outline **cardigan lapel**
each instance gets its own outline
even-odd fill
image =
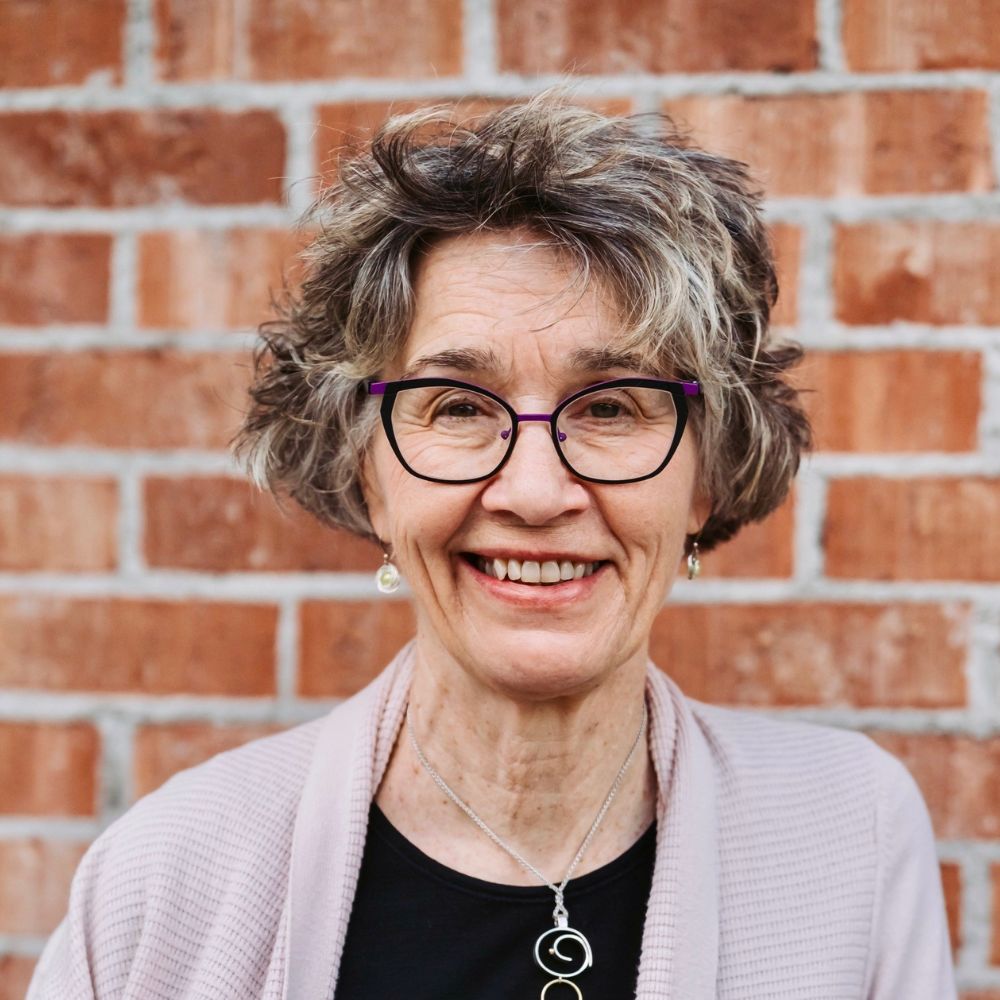
[[[647,697],[650,714],[650,748],[659,786],[657,814],[657,844],[653,880],[644,929],[637,992],[638,1000],[671,997],[686,1000],[715,1000],[719,951],[719,876],[715,777],[710,747],[681,690],[653,664],[648,665]]]
[[[284,1000],[332,1000],[363,855],[370,804],[386,769],[404,714],[412,670],[412,645],[407,645],[377,679],[357,695],[332,710],[320,731],[301,798],[294,827],[289,884]]]
[[[412,644],[404,648],[381,675],[359,694],[335,708],[328,716],[317,741],[295,822],[289,883],[284,1000],[332,1000],[363,855],[369,807],[385,771],[404,716],[413,667]],[[687,1000],[715,1000],[718,957],[719,918],[717,837],[713,764],[709,746],[680,689],[651,663],[647,681],[651,752],[659,787],[657,811],[658,832],[653,881],[645,922],[637,992],[637,1000],[661,1000],[667,996]]]

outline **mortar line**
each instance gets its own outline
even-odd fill
[[[818,58],[819,69],[833,73],[842,73],[846,70],[843,46],[843,13],[840,0],[816,0],[816,19],[817,39],[819,47]]]

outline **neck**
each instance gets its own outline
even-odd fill
[[[603,804],[642,724],[645,680],[645,661],[621,665],[606,682],[583,694],[542,701],[521,701],[489,688],[453,668],[443,675],[421,656],[419,647],[408,712],[415,738],[429,763],[479,818],[554,884],[560,883]],[[422,765],[409,740],[404,726],[376,800],[393,824],[421,850],[450,867],[488,881],[512,884],[537,884],[538,879],[492,841],[437,785]],[[607,863],[625,851],[651,823],[655,808],[655,780],[644,733],[604,818],[573,873],[575,877]]]

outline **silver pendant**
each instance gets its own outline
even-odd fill
[[[592,951],[588,941],[581,932],[569,927],[564,916],[556,926],[542,933],[535,942],[534,953],[535,962],[544,972],[556,978],[545,985],[541,993],[540,1000],[545,1000],[550,989],[556,986],[566,986],[575,993],[577,1000],[582,1000],[582,994],[578,986],[569,980],[574,978],[593,965]],[[563,949],[568,946],[575,947],[580,952],[576,955],[568,954]],[[556,1000],[555,993],[551,1000]]]

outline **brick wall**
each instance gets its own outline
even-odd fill
[[[6,0],[0,17],[0,997],[19,997],[44,939],[64,910],[68,880],[86,843],[133,801],[177,770],[230,746],[316,715],[366,681],[406,637],[412,620],[405,602],[377,600],[370,577],[377,555],[250,494],[225,453],[242,404],[249,340],[295,244],[289,226],[310,199],[314,177],[345,134],[375,124],[389,109],[467,95],[504,100],[573,72],[582,98],[616,110],[670,109],[712,147],[750,160],[766,184],[785,289],[777,321],[811,348],[801,374],[820,443],[785,508],[705,560],[702,579],[679,584],[656,629],[653,652],[692,696],[868,731],[913,769],[934,817],[964,1000],[1000,999],[1000,427],[1000,8],[973,0],[670,0],[371,0],[362,5],[265,0]]]

